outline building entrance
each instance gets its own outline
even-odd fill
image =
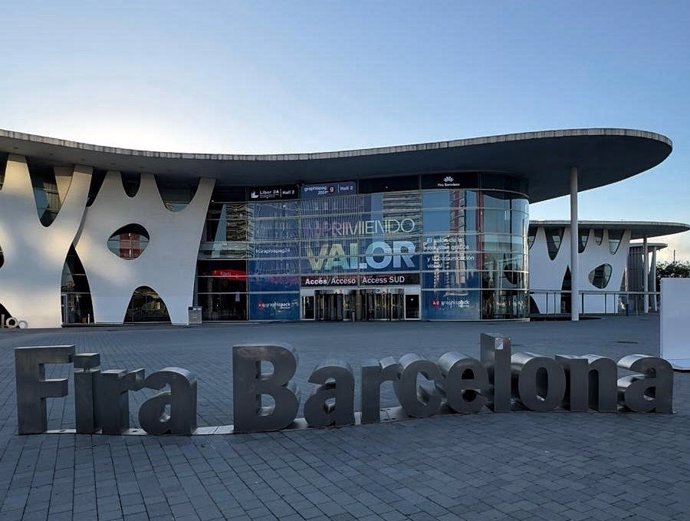
[[[402,320],[406,318],[405,307],[406,306],[404,289],[373,288],[371,289],[337,290],[316,290],[314,296],[314,316],[315,320],[334,321],[349,320],[362,321],[385,320]],[[413,312],[409,318],[418,318],[418,303],[417,311]],[[414,298],[411,302],[414,308]]]

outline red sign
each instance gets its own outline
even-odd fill
[[[228,280],[241,281],[246,281],[247,277],[246,272],[241,270],[229,269],[216,269],[211,272],[211,276],[221,278]]]

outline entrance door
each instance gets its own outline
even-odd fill
[[[341,321],[345,318],[346,310],[345,297],[344,293],[339,293],[327,291],[316,291],[314,299],[315,320],[336,321]]]
[[[400,289],[369,289],[358,291],[356,312],[358,320],[403,320],[405,317],[404,311],[405,307],[404,296],[404,290]]]
[[[419,319],[420,317],[419,295],[414,294],[410,294],[405,296],[405,318],[409,320],[412,319]]]

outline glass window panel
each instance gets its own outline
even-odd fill
[[[280,291],[290,291],[299,290],[300,286],[300,280],[299,276],[258,276],[252,275],[249,279],[249,285],[250,291],[255,292]]]
[[[480,293],[476,291],[442,290],[423,291],[422,292],[422,318],[429,320],[475,320],[479,319],[480,313]]]
[[[351,195],[346,196],[322,197],[303,199],[300,202],[301,215],[305,216],[314,215],[331,215],[347,213],[359,213],[369,201],[368,196]]]
[[[275,241],[280,239],[287,240],[295,240],[299,238],[298,223],[298,219],[283,219],[267,220],[269,219],[250,222],[249,227],[249,234],[250,240],[257,241]]]
[[[237,274],[226,270],[217,270],[215,276],[201,276],[197,278],[197,287],[199,292],[244,292],[247,290],[246,275]]]
[[[280,217],[296,217],[299,212],[299,208],[298,201],[285,201],[281,202],[275,202],[257,203],[249,204],[249,218],[252,219],[271,218]]]
[[[483,251],[490,252],[524,253],[526,245],[525,242],[525,238],[520,236],[500,235],[484,235],[481,244]]]
[[[251,247],[249,251],[249,256],[255,258],[297,258],[300,256],[299,251],[299,242],[279,242],[271,243],[267,242],[267,243],[256,244]]]
[[[528,316],[528,291],[500,290],[481,291],[481,319],[488,319],[524,318]]]
[[[422,272],[422,288],[427,289],[451,288],[460,289],[479,289],[480,273],[474,270],[457,269],[459,270],[447,271],[436,270],[432,272]]]
[[[287,274],[299,274],[299,259],[294,259],[284,258],[282,259],[252,260],[248,261],[249,269],[249,273],[252,275],[264,275]]]
[[[202,317],[204,321],[229,320],[247,320],[247,294],[236,292],[224,294],[211,294],[199,292],[198,297],[198,303],[202,308]]]
[[[422,255],[422,269],[427,270],[463,270],[476,269],[478,266],[479,254],[474,252],[458,251],[454,252],[439,252],[432,254],[426,254]]]
[[[259,293],[250,296],[250,307],[249,311],[251,320],[299,320],[299,293]]]
[[[440,252],[473,251],[477,251],[478,243],[478,235],[474,234],[450,235],[425,235],[422,246],[422,252],[430,254]]]

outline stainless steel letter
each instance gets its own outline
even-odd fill
[[[566,376],[566,391],[563,403],[563,407],[574,412],[583,412],[591,408],[600,412],[617,412],[617,370],[616,363],[611,359],[591,354],[580,357],[568,355],[556,355],[555,359],[562,365]]]
[[[399,378],[401,369],[397,361],[392,357],[387,357],[378,361],[374,359],[367,360],[361,367],[361,406],[362,410],[361,415],[361,421],[363,424],[368,423],[378,423],[380,420],[380,387],[383,382],[387,381],[396,382]]]
[[[295,419],[299,405],[299,400],[296,387],[290,380],[294,375],[297,364],[297,352],[289,345],[249,345],[237,345],[233,347],[233,396],[234,432],[239,433],[273,431],[287,428]],[[274,401],[275,406],[267,407],[262,406],[262,395],[270,395]],[[270,362],[273,366],[273,374],[262,373],[261,362]]]
[[[443,383],[437,383],[437,387],[445,396],[448,404],[453,411],[460,413],[476,413],[486,404],[487,400],[483,394],[490,388],[488,373],[486,369],[478,360],[456,352],[448,352],[440,357],[438,363],[443,379]]]
[[[140,426],[149,434],[165,434],[190,435],[196,430],[197,408],[197,382],[193,375],[185,369],[174,367],[168,367],[149,375],[144,382],[144,387],[161,390],[166,385],[170,385],[170,391],[161,392],[144,402],[139,410],[138,417]],[[166,408],[169,404],[170,414],[166,414]]]
[[[626,356],[619,360],[618,366],[631,371],[636,371],[643,374],[635,374],[618,379],[618,390],[619,400],[629,409],[636,412],[643,412],[672,413],[673,385],[673,369],[669,362],[660,358],[637,354]]]
[[[560,405],[564,397],[566,384],[564,371],[561,365],[553,359],[530,353],[517,353],[511,356],[511,367],[514,383],[517,383],[517,392],[520,402],[527,408],[533,411],[543,412],[552,410]]]
[[[487,334],[483,333],[481,336],[481,354],[480,358],[482,363],[486,368],[491,386],[487,394],[488,401],[487,405],[493,412],[510,412],[511,408],[511,343],[510,338],[495,334]]]
[[[129,428],[129,391],[138,391],[144,386],[144,369],[138,369],[133,371],[117,370],[109,370],[100,372],[96,378],[96,420],[99,424],[103,434],[120,434]]]
[[[400,359],[401,372],[399,380],[393,382],[396,395],[406,413],[410,416],[420,418],[427,417],[439,412],[441,405],[442,397],[434,384],[417,386],[417,377],[420,373],[428,380],[438,383],[442,381],[441,373],[437,365],[433,362],[423,358],[416,354],[405,354]]]
[[[77,353],[72,358],[74,367],[76,432],[82,434],[94,434],[100,427],[96,420],[95,393],[95,380],[100,372],[100,355],[97,353]]]
[[[351,425],[355,424],[354,409],[354,377],[350,365],[342,361],[334,360],[324,362],[316,367],[309,379],[310,383],[319,384],[305,403],[304,408],[304,416],[308,424],[312,427],[321,427]]]
[[[68,392],[68,380],[63,378],[59,379],[45,379],[45,364],[54,364],[69,363],[75,351],[74,345],[20,347],[15,349],[15,364],[18,429],[18,434],[33,434],[45,432],[47,428],[46,398],[61,397],[66,396]]]

